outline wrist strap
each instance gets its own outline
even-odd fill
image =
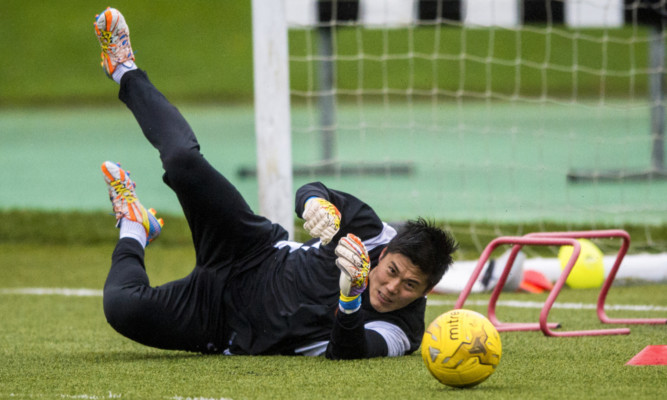
[[[361,306],[361,296],[357,295],[352,297],[346,296],[341,292],[339,300],[339,309],[343,312],[347,314],[353,313],[359,310]]]

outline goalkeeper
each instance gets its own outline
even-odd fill
[[[135,185],[126,172],[115,163],[105,162],[102,167],[120,232],[120,238],[112,255],[112,263],[104,288],[104,313],[110,325],[121,334],[142,344],[159,348],[212,353],[241,354],[322,355],[335,359],[361,358],[410,354],[418,348],[424,331],[425,295],[440,279],[450,264],[457,245],[450,235],[422,219],[410,222],[399,232],[381,221],[370,207],[352,195],[330,189],[321,183],[311,183],[297,189],[295,213],[305,220],[304,227],[315,239],[305,244],[288,241],[286,230],[253,212],[233,185],[204,159],[194,134],[182,116],[150,82],[145,72],[136,68],[129,38],[129,30],[121,13],[109,8],[95,18],[95,29],[102,48],[102,65],[109,77],[120,84],[119,97],[133,113],[146,138],[159,152],[164,172],[163,180],[176,193],[191,231],[196,257],[194,269],[187,277],[156,287],[151,287],[144,265],[144,248],[160,234],[163,223],[136,198]]]

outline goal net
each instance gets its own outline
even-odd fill
[[[295,186],[317,179],[334,188],[350,192],[370,203],[384,220],[396,221],[423,216],[448,223],[457,235],[471,233],[482,247],[499,234],[522,234],[529,230],[548,230],[552,223],[568,229],[637,227],[646,233],[632,243],[664,250],[667,244],[652,242],[650,231],[667,222],[667,183],[663,160],[663,146],[664,1],[581,0],[287,0],[293,177]]]

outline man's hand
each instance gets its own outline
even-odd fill
[[[351,313],[357,311],[361,305],[361,293],[366,289],[368,282],[368,276],[370,268],[370,261],[368,253],[361,239],[351,233],[345,237],[341,238],[335,250],[335,254],[337,255],[336,264],[341,271],[339,282],[341,293],[339,303],[340,310],[346,313]]]
[[[305,206],[303,214],[303,219],[305,220],[304,227],[312,237],[316,237],[320,239],[324,245],[328,244],[336,234],[340,227],[341,215],[339,211],[333,204],[326,200],[314,197],[307,200]]]

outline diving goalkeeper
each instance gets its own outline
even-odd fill
[[[163,224],[152,209],[146,209],[137,198],[134,183],[120,165],[107,161],[101,165],[120,233],[104,289],[103,306],[107,321],[116,331],[137,342],[158,348],[211,353],[234,354],[325,355],[332,359],[362,358],[410,354],[419,347],[424,330],[425,296],[441,278],[451,263],[457,245],[449,234],[423,219],[408,222],[399,232],[381,221],[368,205],[351,195],[328,188],[321,183],[311,183],[297,189],[295,211],[305,222],[304,227],[314,239],[306,244],[291,242],[284,228],[254,213],[234,186],[205,160],[193,131],[176,108],[152,85],[145,72],[137,68],[131,46],[128,27],[120,11],[109,8],[95,18],[95,31],[102,48],[102,65],[107,75],[120,85],[119,97],[133,113],[145,137],[159,152],[164,171],[163,180],[176,193],[191,231],[196,257],[194,270],[187,277],[156,287],[151,287],[144,265],[145,247],[160,234]]]

